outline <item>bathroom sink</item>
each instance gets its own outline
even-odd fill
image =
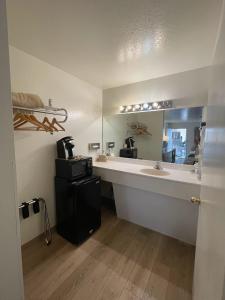
[[[153,169],[141,169],[140,172],[141,172],[148,175],[161,176],[166,176],[170,174],[169,172],[163,170]]]

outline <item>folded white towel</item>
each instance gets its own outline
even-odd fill
[[[44,106],[44,104],[40,97],[38,95],[27,93],[12,93],[12,101],[14,106],[24,107],[27,108],[43,108]]]

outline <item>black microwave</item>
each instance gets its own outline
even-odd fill
[[[87,176],[91,176],[92,174],[93,169],[92,158],[90,157],[78,157],[80,158],[68,159],[59,159],[61,158],[56,159],[56,176],[58,177],[65,178],[69,180],[79,179]]]

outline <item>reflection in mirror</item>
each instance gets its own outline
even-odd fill
[[[132,113],[119,114],[103,117],[103,142],[105,152],[110,155],[129,158],[134,158],[149,160],[160,160],[173,163],[184,164],[194,164],[197,159],[200,140],[200,128],[202,120],[203,107],[194,107],[190,108],[185,108]],[[108,147],[113,142],[113,147]]]
[[[181,109],[169,110],[164,112],[164,122],[163,143],[162,160],[164,161],[181,164],[183,163],[188,164],[193,164],[196,162],[198,154],[200,141],[200,128],[202,120],[202,107],[196,107],[194,108],[185,108]]]

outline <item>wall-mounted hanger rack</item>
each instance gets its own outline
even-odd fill
[[[35,113],[47,114],[51,115],[60,116],[64,117],[64,119],[60,121],[57,122],[61,123],[65,123],[67,121],[68,117],[68,113],[66,109],[65,108],[61,108],[53,107],[52,105],[52,101],[53,100],[49,99],[49,105],[44,107],[45,108],[29,108],[18,106],[13,106],[13,109],[20,111]]]
[[[33,131],[43,131],[48,132],[52,134],[59,131],[65,131],[65,128],[60,124],[66,122],[68,118],[68,111],[64,108],[53,107],[51,98],[49,101],[48,106],[35,107],[25,106],[21,106],[14,102],[13,108],[14,114],[13,124],[14,126],[14,130]],[[34,115],[34,113],[43,114],[45,115],[42,121]],[[56,119],[56,116],[62,117],[64,118],[60,120]],[[46,115],[53,115],[54,117],[50,119]],[[21,99],[24,95],[22,93]]]

